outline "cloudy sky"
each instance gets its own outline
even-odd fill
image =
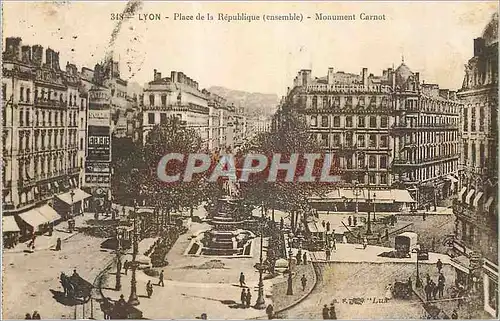
[[[122,77],[142,84],[151,80],[155,69],[167,76],[171,70],[180,70],[205,87],[216,85],[248,91],[283,94],[300,68],[312,68],[314,76],[326,76],[328,66],[340,71],[359,73],[362,67],[367,67],[370,73],[381,74],[382,70],[401,63],[401,55],[412,70],[421,72],[421,77],[427,82],[437,83],[443,88],[457,89],[462,84],[464,64],[472,56],[473,38],[480,36],[491,15],[498,10],[497,2],[415,2],[411,3],[321,2],[308,3],[292,2],[253,3],[147,2],[141,3],[133,18],[125,20],[119,25],[110,18],[112,13],[122,13],[127,2],[26,2],[3,2],[3,36],[21,36],[24,44],[39,44],[60,51],[61,67],[68,61],[91,68],[108,53],[120,59]],[[217,21],[217,13],[257,15],[295,13],[304,15],[304,22],[231,22]],[[332,14],[356,14],[357,21],[314,21],[315,13]],[[189,15],[212,13],[214,21],[173,21],[174,12]],[[376,22],[359,20],[360,13],[385,15],[386,20]],[[145,13],[160,13],[161,21],[139,21],[138,16]],[[117,36],[112,42],[113,30]]]

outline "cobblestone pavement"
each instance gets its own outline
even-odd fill
[[[3,319],[24,319],[25,313],[33,313],[34,309],[39,312],[42,318],[59,319],[74,318],[75,307],[61,297],[62,288],[59,282],[60,272],[71,274],[74,268],[86,280],[92,283],[101,270],[111,258],[109,253],[100,251],[100,244],[104,239],[92,238],[82,234],[78,234],[62,243],[62,250],[58,252],[50,250],[42,251],[36,251],[32,253],[3,253]],[[82,313],[77,311],[78,315]]]

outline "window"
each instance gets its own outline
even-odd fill
[[[347,107],[351,107],[352,105],[352,96],[348,96],[347,98],[346,96],[346,105]]]
[[[358,104],[361,106],[365,106],[365,99],[364,97],[360,97],[358,101]]]
[[[166,95],[162,95],[161,98],[162,107],[166,107],[167,103],[166,104],[167,98],[167,96]]]
[[[19,112],[19,120],[20,124],[18,125],[23,126],[24,126],[24,113],[21,109]]]
[[[383,99],[382,97],[382,105],[383,107],[387,107],[388,105],[388,100],[385,96]]]
[[[328,116],[322,116],[321,121],[321,126],[324,127],[328,127],[329,123],[328,125]]]
[[[380,184],[383,185],[387,185],[387,174],[383,173],[381,174],[380,175]]]
[[[359,155],[357,161],[358,159],[358,169],[365,168],[365,160],[363,155]]]
[[[484,112],[484,106],[481,106],[479,110],[479,131],[483,132],[484,130]]]
[[[347,169],[352,169],[353,167],[352,157],[348,157],[347,159],[346,157]]]
[[[321,134],[321,145],[325,147],[329,146],[328,145],[328,134]]]
[[[363,135],[358,135],[357,146],[360,147],[365,147],[365,136]]]
[[[336,97],[334,97],[334,105],[335,107],[339,107],[340,105],[340,97],[338,96]]]
[[[20,96],[19,100],[22,101],[24,101],[24,87],[20,87]]]
[[[481,143],[480,146],[479,157],[480,155],[480,166],[483,167],[485,166],[485,154],[484,156],[485,151],[485,147],[483,143]]]
[[[334,116],[333,119],[333,127],[340,127],[340,116]]]
[[[358,127],[365,127],[365,116],[358,116]]]
[[[380,147],[383,148],[387,148],[388,146],[388,136],[386,135],[384,135],[380,137]]]
[[[155,122],[155,117],[154,113],[148,113],[148,124],[154,124]]]
[[[369,120],[369,124],[370,128],[375,128],[377,127],[377,123],[376,116],[370,116]]]
[[[375,173],[370,173],[369,176],[369,184],[376,184],[376,177]]]
[[[380,156],[380,168],[382,169],[386,169],[387,167],[387,156]]]
[[[7,97],[7,91],[6,93],[7,87],[7,85],[6,84],[2,84],[2,98],[5,100],[7,100],[6,95]]]
[[[345,143],[344,145],[347,146],[353,146],[353,136],[352,132],[347,132],[345,138],[346,138]]]
[[[6,107],[4,106],[2,109],[2,118],[3,126],[5,127],[7,123]]]
[[[388,117],[386,116],[381,116],[381,128],[387,128],[388,126]]]
[[[311,116],[311,127],[316,127],[317,125],[317,116]]]
[[[80,150],[83,150],[84,139],[82,138],[80,138]],[[61,145],[62,143],[62,138],[61,140]]]
[[[161,113],[160,116],[160,124],[166,124],[167,122],[167,114],[165,113]]]
[[[471,146],[472,153],[471,157],[472,159],[472,166],[475,167],[476,165],[476,144],[474,143],[473,142]]]
[[[376,147],[377,144],[376,135],[372,134],[370,135],[369,136],[369,147]]]
[[[312,106],[313,108],[317,108],[317,100],[318,100],[317,96],[313,96],[312,101]]]
[[[83,111],[85,108],[85,103],[83,97],[81,100],[80,110]],[[61,97],[61,102],[62,100],[62,95]]]
[[[336,147],[340,145],[340,134],[333,134],[333,146]]]
[[[353,127],[353,121],[352,116],[346,116],[346,127]]]
[[[25,117],[26,119],[26,126],[30,126],[30,111],[28,110],[27,109]]]
[[[155,98],[153,94],[149,95],[149,98],[150,106],[154,106],[155,102]]]
[[[30,102],[30,98],[31,92],[29,88],[27,89],[26,90],[26,101],[29,102]]]
[[[476,131],[476,109],[477,108],[473,107],[471,109],[471,130],[472,132]]]
[[[369,158],[369,168],[376,168],[376,156],[372,155],[370,155]]]
[[[323,96],[323,108],[325,108],[325,109],[329,107],[330,103],[329,101],[329,97],[327,96]]]

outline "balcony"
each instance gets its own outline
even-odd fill
[[[51,100],[38,98],[36,99],[35,100],[35,105],[39,106],[40,107],[59,108],[63,108],[67,107],[67,103],[63,101],[55,100]],[[49,125],[50,127],[50,122]]]

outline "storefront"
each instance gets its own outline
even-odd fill
[[[75,216],[83,214],[84,208],[84,200],[92,196],[91,195],[78,188],[63,194],[57,195],[54,199],[54,208],[60,216],[64,219],[68,219]]]
[[[488,313],[494,318],[498,318],[499,314],[498,313],[498,266],[488,260],[484,260],[483,268],[484,272],[483,276],[484,294],[484,310]]]
[[[17,221],[19,225],[21,233],[21,238],[24,239],[31,237],[33,233],[37,234],[41,234],[45,233],[48,229],[49,225],[49,220],[45,217],[35,208],[34,208],[18,215],[19,219]]]
[[[2,229],[3,243],[5,248],[11,248],[15,246],[18,242],[19,239],[20,229],[13,216],[3,216],[2,219]]]

